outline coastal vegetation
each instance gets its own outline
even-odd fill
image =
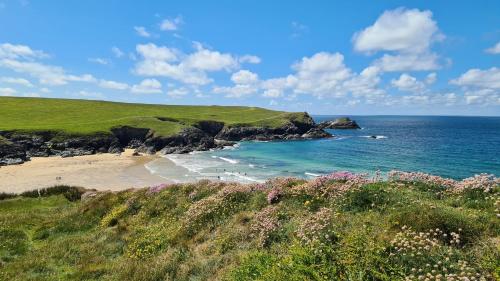
[[[0,204],[0,280],[498,280],[500,276],[500,179],[485,174],[458,181],[420,173],[395,172],[385,177],[338,172],[307,181],[295,178],[275,178],[261,184],[247,184],[201,181],[194,183],[161,185],[140,189],[117,192],[99,192],[61,186],[19,195],[3,195]]]
[[[277,127],[281,126],[289,120],[303,118],[302,113],[291,113],[269,110],[255,107],[233,106],[191,106],[138,104],[98,101],[61,99],[0,97],[0,130],[8,131],[12,130],[21,131],[56,131],[67,134],[75,134],[80,135],[84,134],[111,133],[111,128],[126,126],[152,129],[159,136],[169,136],[179,132],[183,128],[195,125],[198,121],[211,120],[218,121],[230,125],[237,125]]]

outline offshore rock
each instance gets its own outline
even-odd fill
[[[323,129],[360,129],[359,125],[353,120],[347,117],[342,117],[344,118],[340,118],[330,121],[325,121],[320,123],[317,127]]]

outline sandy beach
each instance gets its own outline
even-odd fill
[[[100,190],[121,190],[131,188],[139,188],[162,183],[168,183],[168,180],[152,174],[143,165],[160,157],[151,155],[132,156],[133,150],[127,150],[120,155],[112,154],[100,154],[67,158],[55,157],[47,157],[33,158],[29,161],[20,165],[4,166],[0,167],[0,192],[18,193],[23,191],[52,186],[59,184],[78,186]]]

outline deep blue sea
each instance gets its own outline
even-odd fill
[[[341,170],[371,173],[376,171],[387,172],[394,169],[408,171],[419,171],[457,179],[469,177],[479,173],[490,173],[500,177],[500,117],[449,117],[427,116],[349,116],[361,126],[362,130],[329,130],[336,138],[302,141],[250,142],[241,142],[237,146],[222,150],[195,153],[184,155],[167,155],[166,157],[175,163],[175,168],[161,160],[146,164],[149,170],[161,176],[180,182],[203,178],[239,181],[243,182],[262,181],[270,177],[283,176],[293,176],[306,178]],[[334,119],[338,116],[314,116],[317,122]]]

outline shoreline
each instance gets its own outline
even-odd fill
[[[151,173],[145,166],[145,164],[161,158],[159,155],[147,155],[133,156],[133,149],[128,149],[119,155],[107,153],[63,158],[59,156],[47,157],[34,157],[29,161],[19,165],[0,166],[0,192],[13,193],[19,193],[30,190],[48,187],[56,185],[67,185],[83,187],[89,189],[95,189],[101,191],[108,190],[115,191],[133,188],[140,188],[165,183],[172,183],[172,181]],[[174,166],[174,162],[170,163]]]

